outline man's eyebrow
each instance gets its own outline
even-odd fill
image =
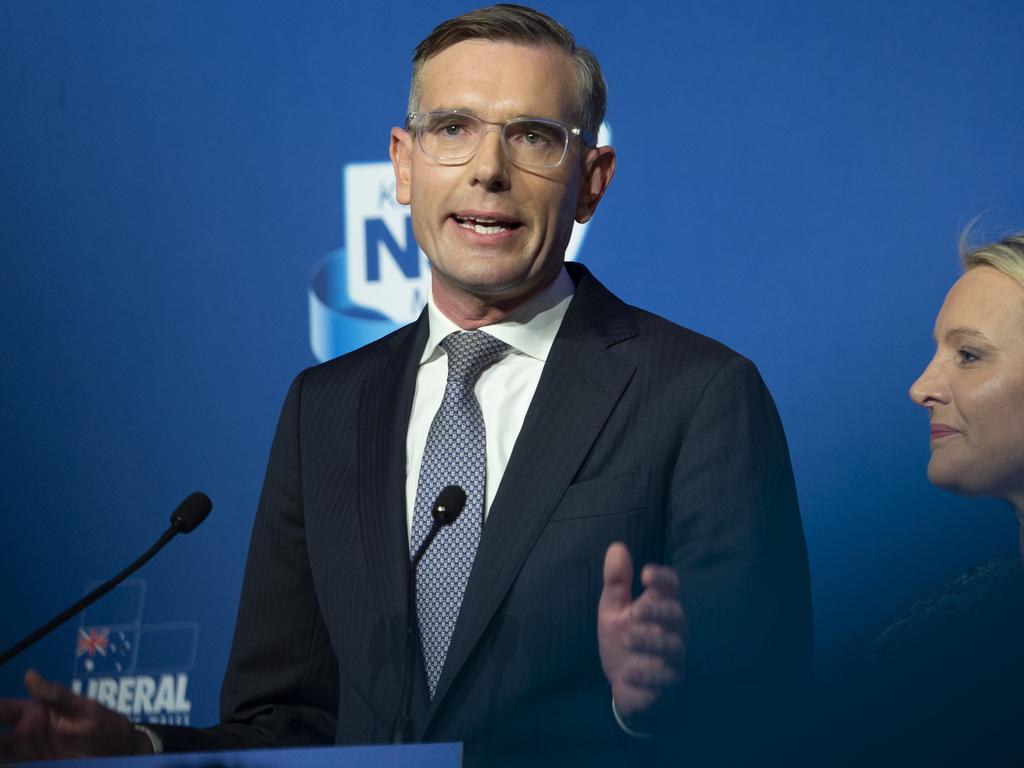
[[[471,107],[452,107],[442,106],[428,111],[431,113],[456,113],[475,117],[483,119],[475,109]],[[544,117],[533,113],[518,113],[505,119],[507,120],[526,119],[557,120],[557,118]],[[498,122],[506,122],[504,121],[495,121]]]
[[[453,112],[478,117],[477,111],[470,107],[448,106],[442,106],[428,111],[434,113],[451,113]]]

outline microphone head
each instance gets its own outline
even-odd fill
[[[459,486],[449,485],[441,490],[432,508],[432,515],[435,522],[440,525],[449,525],[455,521],[464,508],[466,500],[466,491]]]
[[[212,508],[212,503],[208,496],[201,492],[194,492],[181,502],[171,515],[170,520],[172,527],[183,533],[189,533],[206,519]]]

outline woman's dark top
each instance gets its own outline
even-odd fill
[[[1018,558],[985,562],[946,585],[942,590],[913,606],[908,616],[889,627],[872,644],[864,684],[864,746],[877,764],[985,766],[994,765],[1024,765],[1024,571]]]

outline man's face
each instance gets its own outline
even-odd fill
[[[528,170],[508,161],[497,129],[487,132],[475,154],[459,164],[442,164],[423,153],[411,134],[398,128],[392,131],[391,153],[396,173],[398,201],[410,205],[416,239],[431,261],[434,298],[448,316],[498,307],[509,311],[548,286],[559,272],[575,220],[588,220],[611,176],[615,158],[610,149],[586,150],[577,139],[571,139],[568,154],[560,167]],[[500,122],[516,117],[542,117],[575,125],[577,109],[575,76],[571,58],[555,48],[472,40],[460,42],[426,61],[420,73],[420,112],[461,110],[487,121]]]

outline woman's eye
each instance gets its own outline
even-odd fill
[[[957,352],[958,361],[962,363],[971,363],[978,360],[979,356],[970,350],[960,349]]]

